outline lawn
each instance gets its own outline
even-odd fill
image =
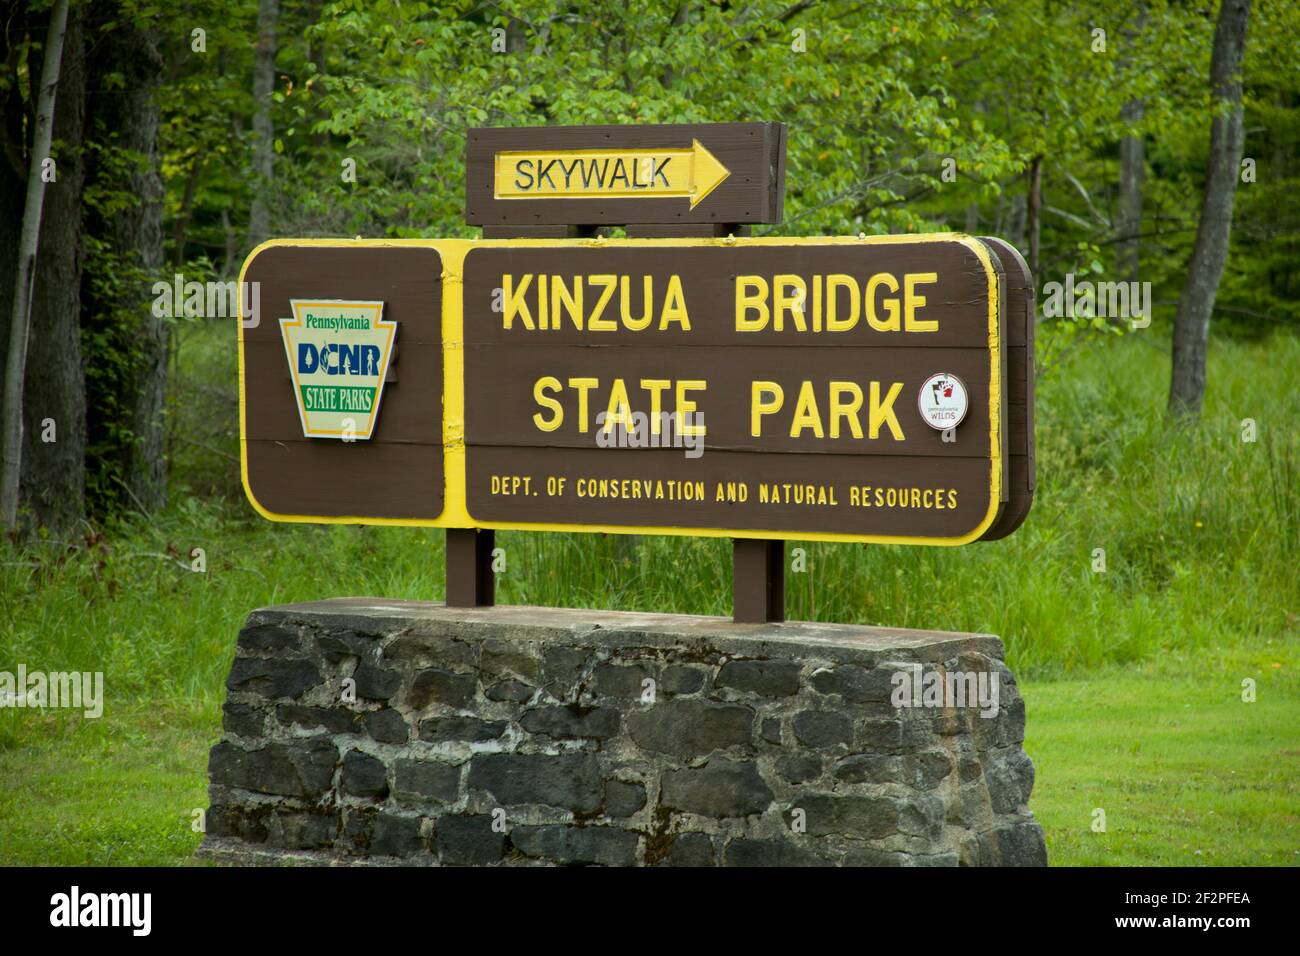
[[[1135,336],[1081,350],[1042,377],[1038,401],[1039,482],[1034,509],[1023,528],[1006,541],[952,549],[807,544],[808,573],[788,576],[790,618],[991,632],[1001,635],[1028,702],[1027,749],[1039,771],[1031,805],[1046,829],[1054,864],[1296,864],[1299,840],[1300,670],[1300,449],[1294,424],[1299,418],[1300,337],[1279,333],[1259,341],[1214,341],[1206,413],[1195,427],[1170,428],[1162,415],[1169,363],[1162,345]],[[188,332],[182,347],[183,382],[204,401],[175,403],[175,493],[166,511],[87,530],[77,542],[0,543],[0,669],[104,671],[106,702],[102,720],[0,709],[0,863],[182,863],[197,843],[191,812],[205,806],[206,751],[218,738],[222,690],[240,623],[254,606],[348,594],[430,599],[442,598],[442,534],[426,530],[275,525],[260,520],[239,497],[229,394],[229,330],[213,326]],[[500,602],[724,614],[730,609],[729,542],[710,539],[503,533],[508,568],[498,584]],[[1242,701],[1244,678],[1256,681],[1256,702]],[[1105,813],[1105,832],[1093,832],[1096,809]]]
[[[1082,678],[1023,681],[1028,710],[1026,747],[1038,770],[1031,808],[1044,826],[1052,865],[1297,865],[1300,861],[1300,737],[1295,718],[1300,673],[1293,635],[1287,647],[1266,645],[1206,661],[1187,659],[1140,667],[1106,669]],[[162,705],[132,704],[97,721],[25,715],[22,735],[0,754],[0,864],[185,865],[201,837],[192,828],[194,810],[206,807],[206,755],[221,731],[217,708],[176,702]],[[1256,679],[1256,702],[1241,701],[1241,678]],[[1093,831],[1096,809],[1105,810],[1105,832]]]

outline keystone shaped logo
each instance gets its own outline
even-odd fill
[[[376,423],[395,338],[396,323],[382,318],[384,302],[316,299],[292,299],[293,317],[279,319],[304,436],[347,440],[371,438]]]

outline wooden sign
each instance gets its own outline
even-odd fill
[[[239,333],[241,466],[246,495],[264,517],[290,521],[353,521],[408,524],[434,521],[444,510],[442,259],[436,244],[331,240],[268,242],[254,251],[244,265],[240,283],[257,283],[257,296],[246,295],[244,305],[257,301],[257,314],[242,317]]]
[[[466,505],[476,527],[515,527],[948,544],[971,542],[993,527],[1007,498],[1005,463],[1006,360],[1001,259],[977,239],[947,236],[864,239],[752,239],[640,243],[485,243],[470,250],[464,264],[463,302]]]
[[[627,224],[774,223],[782,220],[785,143],[785,125],[772,123],[735,123],[727,124],[505,128],[471,130],[467,142],[466,222],[481,225]]]
[[[947,544],[1004,536],[1021,523],[1032,500],[1032,291],[1023,259],[998,240],[937,236],[816,239],[275,241],[257,249],[245,265],[244,281],[260,283],[260,315],[240,329],[242,455],[246,492],[263,515],[278,520],[417,524],[453,528],[510,528]]]

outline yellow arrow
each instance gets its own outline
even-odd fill
[[[659,198],[688,197],[693,209],[731,174],[697,139],[690,148],[652,149],[648,148],[628,149],[537,150],[500,152],[495,155],[494,190],[496,199],[627,198]]]

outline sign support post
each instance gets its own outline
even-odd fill
[[[785,621],[784,602],[784,541],[768,539],[738,539],[733,539],[733,619],[735,623],[778,623]]]
[[[496,533],[490,529],[477,529],[447,528],[445,554],[445,588],[447,605],[453,607],[487,607],[495,604],[495,580],[491,565]]]

